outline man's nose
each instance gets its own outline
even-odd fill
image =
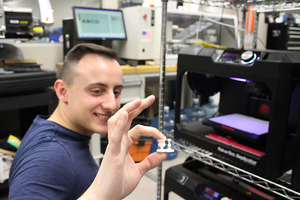
[[[111,93],[107,93],[103,103],[102,102],[102,106],[105,110],[106,109],[110,111],[115,111],[118,107],[116,99],[114,92],[109,92]]]

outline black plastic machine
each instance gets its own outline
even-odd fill
[[[13,45],[9,44],[0,44],[0,96],[16,95],[16,94],[41,91],[45,88],[52,86],[57,78],[55,71],[45,70],[40,67],[41,65],[36,63],[29,60],[24,60],[22,51],[18,48]]]
[[[214,157],[257,175],[274,180],[290,169],[294,169],[290,181],[292,189],[300,191],[300,162],[299,151],[300,145],[298,137],[300,133],[298,129],[299,117],[300,89],[300,54],[296,52],[262,51],[255,50],[249,51],[238,49],[227,49],[205,48],[198,46],[182,48],[178,56],[175,117],[175,126],[174,135],[175,139],[184,141],[200,147],[213,153]],[[217,115],[203,121],[188,123],[184,124],[180,123],[180,111],[183,76],[187,72],[189,84],[194,91],[202,96],[210,96],[220,91],[219,111]]]
[[[280,200],[285,198],[276,195],[269,191],[265,191],[258,187],[253,186],[248,183],[235,178],[213,167],[206,165],[199,161],[188,158],[184,163],[170,168],[166,172],[164,190],[164,200],[170,199],[169,194],[170,192],[174,192],[179,195],[185,199],[192,200],[260,200]]]

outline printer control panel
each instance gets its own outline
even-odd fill
[[[215,58],[214,62],[225,63],[236,64],[241,65],[250,66],[258,60],[260,59],[261,52],[247,51],[234,51],[216,50],[214,58]]]

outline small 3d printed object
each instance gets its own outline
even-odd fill
[[[171,148],[171,139],[165,139],[163,140],[157,140],[158,143],[158,147],[157,152],[174,152],[174,149]]]

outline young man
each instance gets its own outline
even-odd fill
[[[156,129],[139,125],[129,130],[132,120],[140,113],[154,102],[155,98],[151,96],[142,100],[138,99],[125,105],[119,110],[123,82],[122,71],[117,61],[117,56],[114,51],[98,45],[85,43],[77,45],[67,54],[62,71],[62,79],[58,79],[54,85],[59,102],[58,106],[51,116],[37,116],[23,139],[12,164],[9,181],[10,186],[9,199],[75,199],[79,198],[84,199],[121,199],[131,193],[145,172],[159,165],[166,157],[166,153],[154,153],[150,155],[141,163],[135,164],[128,152],[132,142],[142,136],[151,136],[157,139],[166,138]],[[109,142],[100,170],[89,152],[89,140],[93,133],[108,133]]]

